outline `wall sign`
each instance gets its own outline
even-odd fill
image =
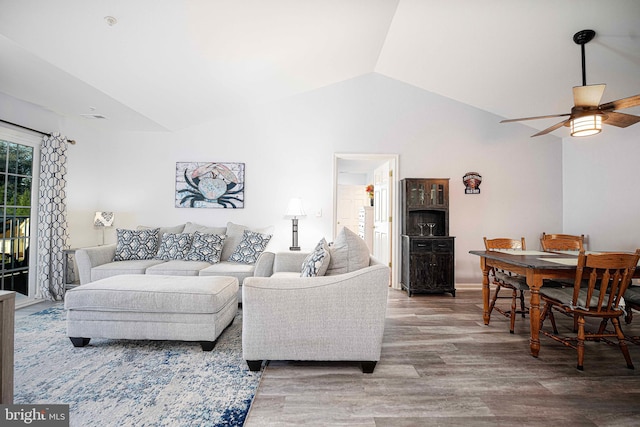
[[[479,187],[482,181],[482,176],[477,172],[467,172],[463,177],[463,182],[465,186],[465,194],[480,194],[480,189]]]

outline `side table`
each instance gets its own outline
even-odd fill
[[[75,263],[75,258],[76,248],[70,249],[63,249],[63,284],[65,291],[73,288],[80,285],[79,280],[76,274]]]

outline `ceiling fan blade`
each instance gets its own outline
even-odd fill
[[[597,107],[599,104],[605,89],[607,85],[603,84],[596,85],[578,86],[573,87],[574,106],[578,107]]]
[[[549,133],[563,126],[568,123],[571,120],[569,119],[566,120],[558,123],[533,135],[531,136],[534,137],[544,135]]]
[[[520,121],[532,120],[550,118],[560,117],[567,116],[571,116],[569,115],[571,114],[568,113],[564,114],[560,114],[552,115],[540,116],[523,118],[511,119],[507,119],[500,121],[500,123],[504,123]]]
[[[600,110],[616,110],[634,107],[640,105],[640,94],[633,96],[606,103],[599,106]]]
[[[607,117],[604,121],[605,124],[611,125],[623,128],[627,127],[636,123],[640,122],[640,116],[637,116],[623,113],[615,112],[607,113]]]

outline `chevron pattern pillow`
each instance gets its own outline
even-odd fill
[[[193,240],[189,251],[185,258],[186,260],[195,261],[204,261],[214,264],[220,262],[220,259],[226,235],[209,234],[196,231],[193,235]]]
[[[246,230],[245,230],[241,241],[229,258],[230,261],[247,264],[255,264],[256,260],[264,250],[272,236],[271,234],[263,234]]]
[[[171,233],[164,233],[157,253],[154,259],[165,260],[180,260],[185,259],[191,247],[193,236],[188,233],[181,233],[177,234]]]
[[[140,260],[153,259],[157,252],[157,247],[159,228],[153,228],[155,229],[139,230],[116,229],[117,241],[114,261],[135,260]]]

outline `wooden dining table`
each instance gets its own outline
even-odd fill
[[[574,279],[576,273],[578,253],[573,251],[559,252],[549,252],[505,249],[488,251],[484,250],[474,250],[469,253],[480,257],[480,266],[483,274],[482,285],[483,306],[484,310],[483,316],[484,324],[489,325],[489,301],[490,297],[489,274],[491,267],[508,271],[524,276],[530,289],[530,306],[529,310],[530,326],[530,350],[533,357],[538,357],[540,349],[539,331],[540,315],[540,297],[539,292],[543,285],[545,279]],[[640,277],[640,265],[635,272],[634,277]]]

